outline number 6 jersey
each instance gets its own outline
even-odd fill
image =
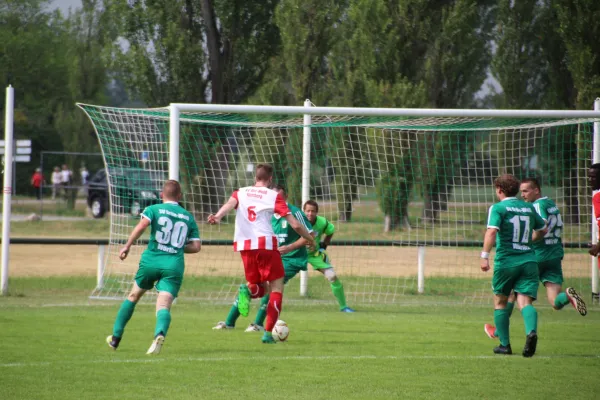
[[[283,197],[275,191],[264,187],[253,186],[241,188],[233,193],[231,196],[237,200],[234,241],[233,246],[235,251],[253,250],[262,249],[273,250],[277,249],[278,239],[273,230],[271,220],[274,213],[285,216],[291,213]]]
[[[200,240],[198,227],[192,214],[175,202],[165,202],[147,207],[142,214],[142,218],[149,219],[151,229],[150,240],[147,248],[143,253],[140,261],[140,265],[162,268],[177,269],[184,270],[184,247],[189,241]]]
[[[494,268],[509,268],[519,266],[529,262],[538,262],[532,246],[532,235],[534,230],[536,231],[544,229],[546,223],[535,210],[532,204],[526,202],[512,197],[508,197],[499,202],[492,205],[489,210],[487,227],[499,230],[496,239],[496,254],[494,260]]]

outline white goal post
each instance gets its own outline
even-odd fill
[[[399,109],[377,108],[321,107],[312,107],[309,99],[305,100],[304,107],[284,106],[221,105],[173,103],[169,105],[170,115],[169,178],[179,180],[179,119],[182,112],[205,113],[275,114],[303,116],[303,123],[302,205],[309,199],[310,187],[310,161],[311,125],[312,115],[331,116],[415,117],[444,118],[491,118],[574,119],[593,120],[593,149],[592,153],[593,163],[600,163],[600,97],[594,103],[594,111],[550,110],[491,110],[469,109]],[[418,293],[424,292],[424,261],[425,247],[420,246],[418,256]],[[598,293],[598,269],[596,260],[592,259],[591,277],[593,293]],[[307,272],[301,271],[300,294],[304,297],[307,293]],[[597,242],[597,225],[592,223],[592,244]]]

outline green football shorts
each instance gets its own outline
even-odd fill
[[[548,260],[538,262],[539,272],[539,280],[543,283],[548,282],[557,284],[562,285],[563,281],[562,262],[562,258],[558,258],[554,259]]]
[[[507,296],[508,297],[513,289],[517,293],[536,299],[539,283],[539,275],[537,262],[529,262],[522,265],[514,267],[494,269],[492,281],[492,286],[494,294]]]
[[[306,258],[299,260],[293,259],[295,260],[287,260],[282,258],[285,273],[284,284],[285,284],[290,280],[296,276],[300,271],[307,271],[307,265]]]
[[[155,286],[157,291],[164,291],[172,294],[174,298],[176,298],[181,287],[183,279],[183,270],[167,269],[140,265],[135,277],[135,281],[140,288],[147,290],[151,290]]]

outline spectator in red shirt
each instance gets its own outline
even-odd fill
[[[41,198],[41,191],[43,180],[44,180],[43,175],[41,171],[41,168],[36,168],[36,169],[31,179],[31,184],[38,200],[42,199]]]

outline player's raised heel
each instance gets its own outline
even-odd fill
[[[250,292],[246,284],[242,284],[239,289],[238,302],[238,310],[242,316],[246,317],[249,315],[251,296]]]
[[[220,321],[211,329],[216,330],[233,329],[236,327],[227,325],[226,324],[224,321]]]
[[[495,328],[493,325],[489,324],[484,324],[484,331],[489,338],[492,339],[496,339],[498,338],[495,333]]]
[[[115,350],[118,348],[121,338],[114,337],[113,335],[109,335],[106,339],[108,346],[114,350]]]
[[[340,311],[344,313],[354,313],[355,311],[355,310],[349,307],[345,307],[340,310]]]
[[[535,354],[537,345],[538,337],[536,332],[532,330],[527,336],[525,345],[522,353],[524,357],[531,357]]]
[[[164,343],[165,337],[161,335],[158,335],[154,340],[151,345],[146,354],[150,355],[151,354],[158,355],[161,351],[161,349]]]
[[[496,354],[507,355],[511,355],[513,354],[512,351],[510,344],[506,346],[503,346],[501,345],[494,348],[493,351]]]
[[[580,314],[580,315],[585,316],[587,313],[587,308],[585,303],[581,297],[576,291],[574,288],[569,287],[565,291],[569,300],[572,305]]]
[[[253,323],[251,323],[245,330],[245,332],[260,332],[264,331],[264,327],[258,325]]]

